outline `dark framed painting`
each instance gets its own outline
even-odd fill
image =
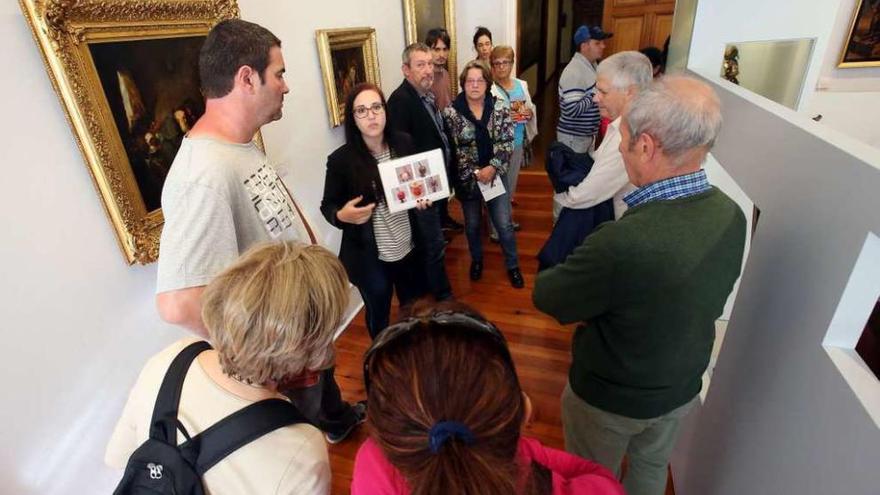
[[[854,14],[850,30],[838,67],[843,68],[870,67],[880,67],[880,0],[860,0]]]
[[[362,47],[353,47],[351,48],[343,48],[335,50],[331,50],[331,59],[333,68],[335,85],[337,94],[341,104],[345,101],[351,89],[358,84],[367,81],[364,52]]]
[[[519,51],[516,55],[517,61],[517,67],[520,74],[525,70],[539,62],[541,57],[542,5],[542,0],[518,0],[519,28]]]
[[[379,85],[380,80],[375,29],[367,28],[325,29],[315,31],[325,90],[325,96],[331,128],[338,126],[344,121],[344,106],[345,98],[350,90],[359,83],[370,82]]]
[[[236,0],[151,0],[147,2],[110,1],[20,0],[20,4],[43,59],[49,78],[58,96],[127,263],[150,263],[158,258],[159,240],[164,220],[160,206],[162,184],[184,133],[202,113],[204,104],[199,89],[197,62],[199,48],[210,29],[219,21],[240,16]]]
[[[184,136],[204,111],[204,103],[200,91],[198,72],[198,56],[205,36],[179,38],[123,41],[90,44],[89,48],[103,91],[147,211],[160,209],[161,190],[171,165]]]

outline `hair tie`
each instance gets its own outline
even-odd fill
[[[471,430],[465,424],[455,421],[442,421],[435,424],[431,429],[429,433],[429,446],[430,450],[433,454],[437,454],[443,446],[450,438],[454,437],[468,445],[472,445],[476,440]]]

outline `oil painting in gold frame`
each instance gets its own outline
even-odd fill
[[[880,0],[860,0],[853,14],[853,19],[838,67],[846,68],[880,67]]]
[[[321,29],[316,31],[316,39],[325,91],[325,98],[331,127],[339,126],[344,120],[344,104],[347,93],[356,85],[367,81],[380,86],[380,77],[375,29],[367,27],[331,29]]]
[[[21,0],[20,4],[43,58],[50,80],[58,96],[117,238],[126,262],[146,264],[157,260],[163,217],[159,201],[164,178],[183,135],[203,111],[203,102],[198,87],[197,52],[209,30],[219,21],[240,16],[236,0]]]

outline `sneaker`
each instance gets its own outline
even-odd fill
[[[343,441],[360,425],[365,422],[367,410],[367,401],[360,401],[351,406],[358,420],[341,433],[337,434],[326,432],[324,434],[326,441],[330,444],[337,444]]]

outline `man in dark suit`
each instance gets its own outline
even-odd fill
[[[412,138],[417,152],[442,149],[448,170],[454,154],[446,134],[442,118],[436,108],[431,90],[434,76],[433,58],[430,48],[422,43],[413,43],[405,48],[402,57],[403,61],[402,70],[406,80],[387,99],[387,111],[388,125],[391,130],[409,134]],[[424,241],[424,251],[429,288],[437,300],[448,299],[452,297],[451,289],[444,265],[445,243],[441,228],[441,211],[446,211],[446,199],[417,214],[419,232]],[[450,220],[446,212],[444,221],[448,225]]]

